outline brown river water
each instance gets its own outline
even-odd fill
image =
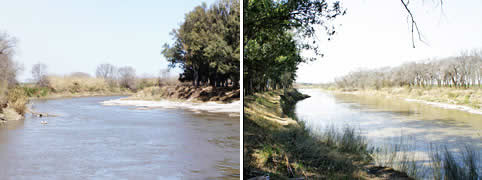
[[[470,146],[482,156],[482,115],[470,113],[463,111],[451,109],[446,109],[416,102],[410,102],[400,99],[344,94],[334,94],[315,89],[300,89],[301,93],[310,95],[311,97],[301,101],[296,104],[295,112],[298,119],[305,122],[309,127],[315,131],[322,131],[331,126],[338,127],[350,126],[355,128],[361,132],[367,139],[369,144],[374,147],[382,147],[397,144],[402,140],[415,148],[409,149],[420,155],[420,162],[426,162],[431,144],[433,147],[440,146],[447,146],[447,148],[454,152],[460,151],[466,145]],[[479,161],[479,168],[482,169],[482,162]]]
[[[39,118],[28,115],[24,121],[14,121],[0,124],[0,179],[240,179],[240,136],[239,117],[231,117],[225,113],[194,112],[178,109],[156,109],[138,110],[130,106],[102,106],[100,102],[120,97],[88,97],[37,101],[33,101],[33,110],[58,115],[58,117]],[[41,125],[41,120],[46,120],[49,124]]]

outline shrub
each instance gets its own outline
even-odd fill
[[[18,113],[22,115],[25,114],[26,106],[26,105],[28,102],[28,97],[25,92],[22,88],[15,88],[10,90],[9,91],[7,96],[8,106],[8,107],[13,109]]]

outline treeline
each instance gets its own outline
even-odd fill
[[[64,76],[49,75],[47,65],[40,63],[34,64],[31,71],[32,75],[32,81],[37,87],[46,88],[51,91],[55,92],[70,91],[73,93],[83,91],[103,91],[108,90],[112,91],[117,88],[134,91],[147,87],[154,86],[172,85],[173,81],[169,77],[167,69],[164,69],[159,72],[159,76],[150,76],[140,77],[136,75],[136,70],[130,66],[117,67],[107,63],[98,65],[96,69],[95,77],[94,77],[87,73],[83,72],[74,72]]]
[[[341,88],[376,88],[401,86],[422,87],[430,86],[447,87],[467,88],[472,87],[481,87],[482,79],[482,50],[464,51],[459,56],[440,59],[429,60],[418,62],[411,62],[392,68],[388,67],[370,70],[362,70],[349,73],[349,74],[335,80],[336,85]]]
[[[244,25],[244,55],[243,59],[244,67],[244,93],[249,94],[256,92],[282,88],[291,87],[296,77],[296,73],[299,64],[312,59],[302,58],[299,53],[303,50],[313,50],[316,55],[321,55],[316,45],[315,40],[305,42],[300,39],[315,39],[315,25],[325,29],[329,37],[335,33],[335,32],[328,22],[336,17],[345,13],[338,2],[331,4],[324,0],[308,0],[286,1],[264,0],[243,0]]]
[[[240,39],[239,35],[240,31],[240,7],[239,0],[220,0],[209,7],[205,4],[195,7],[194,10],[186,14],[184,21],[178,29],[173,30],[172,35],[175,41],[172,45],[166,44],[163,46],[162,53],[170,64],[171,68],[178,66],[183,70],[179,78],[180,81],[191,81],[193,86],[210,85],[214,87],[227,86],[239,87],[240,47]]]

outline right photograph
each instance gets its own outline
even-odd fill
[[[432,1],[386,0],[333,1],[319,0],[243,0],[243,178],[253,180],[276,179],[449,179],[477,180],[482,178],[482,32],[482,1],[470,0],[462,2],[439,0]]]

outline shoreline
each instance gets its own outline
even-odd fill
[[[476,109],[468,105],[453,104],[449,103],[440,102],[425,100],[421,98],[412,97],[405,95],[395,94],[389,93],[385,91],[376,91],[378,90],[370,91],[358,91],[360,90],[354,91],[331,90],[321,88],[301,88],[304,89],[319,89],[319,90],[331,93],[348,94],[352,95],[367,96],[381,96],[385,98],[394,98],[403,100],[409,102],[414,102],[429,105],[435,107],[451,110],[457,110],[462,111],[473,114],[477,114],[482,115],[482,109]]]
[[[318,136],[314,136],[309,128],[301,121],[297,120],[292,111],[297,102],[309,97],[293,89],[286,93],[279,90],[263,92],[244,97],[244,107],[245,111],[244,118],[244,152],[243,156],[245,177],[254,179],[259,178],[263,178],[267,173],[270,177],[282,179],[302,177],[309,179],[316,179],[320,178],[327,179],[331,178],[336,179],[363,179],[380,178],[386,176],[390,176],[402,179],[410,179],[406,173],[398,171],[388,167],[382,167],[374,165],[366,145],[362,139],[356,138],[357,134],[350,131],[331,134],[338,137],[342,136],[351,137],[352,141],[348,142],[352,147],[355,145],[357,150],[346,150],[344,146],[340,145],[342,142],[328,141],[326,137]],[[314,163],[312,162],[326,162],[324,163]],[[330,157],[325,155],[330,153]]]
[[[29,97],[28,100],[52,100],[56,99],[73,98],[92,97],[114,96],[130,96],[134,94],[132,93],[95,93],[89,94],[91,93],[88,93],[84,94],[54,94],[41,97]]]
[[[138,107],[135,109],[153,109],[157,108],[170,109],[184,109],[189,110],[194,112],[198,112],[203,111],[215,113],[229,113],[230,116],[240,116],[239,111],[241,103],[240,101],[234,101],[230,103],[220,103],[215,101],[203,102],[184,101],[179,98],[179,101],[175,101],[167,99],[155,100],[147,100],[131,99],[127,98],[122,98],[109,100],[101,102],[100,103],[105,106],[133,106]]]

